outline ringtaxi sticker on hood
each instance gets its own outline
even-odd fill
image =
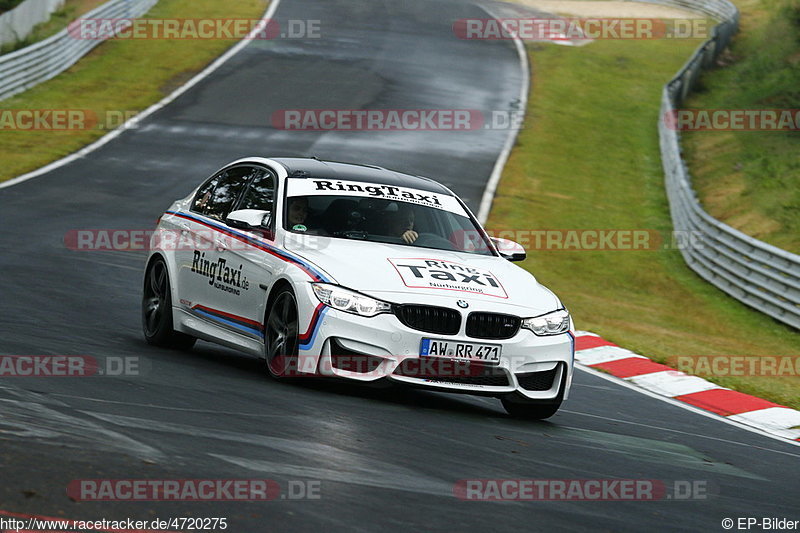
[[[446,260],[427,258],[388,258],[406,286],[410,288],[424,288],[448,290],[487,295],[502,298],[508,298],[508,294],[499,280],[491,271],[484,269]]]

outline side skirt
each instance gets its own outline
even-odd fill
[[[256,356],[260,358],[265,358],[265,350],[264,343],[254,338],[236,333],[189,313],[182,309],[173,307],[173,319],[174,327],[177,331],[191,335],[203,340],[218,344]]]

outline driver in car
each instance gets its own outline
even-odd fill
[[[417,232],[413,230],[415,219],[415,215],[413,210],[407,206],[400,206],[398,210],[390,215],[389,220],[390,231],[392,235],[400,236],[406,244],[411,244],[415,242],[419,236]]]

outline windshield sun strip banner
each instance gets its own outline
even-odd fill
[[[469,217],[458,200],[453,196],[413,188],[382,184],[347,180],[312,178],[287,178],[287,196],[349,196],[369,198],[377,198],[398,201],[447,211],[463,217]]]

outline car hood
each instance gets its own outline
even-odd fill
[[[502,258],[416,247],[323,237],[314,237],[312,246],[288,234],[284,244],[286,249],[312,263],[332,276],[338,284],[369,295],[395,302],[433,303],[444,298],[455,301],[459,299],[526,308],[530,314],[542,314],[561,307],[561,303],[553,293],[538,283],[530,273]]]

